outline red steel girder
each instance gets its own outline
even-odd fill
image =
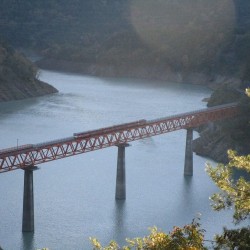
[[[148,121],[143,124],[136,124],[135,122],[133,127],[129,126],[122,129],[116,128],[108,132],[104,132],[104,129],[97,130],[94,134],[84,138],[78,137],[73,137],[67,140],[61,140],[55,141],[51,144],[46,144],[46,143],[34,145],[29,149],[20,151],[19,149],[10,152],[0,151],[0,173],[36,165],[51,161],[60,159],[75,155],[84,153],[125,143],[178,130],[181,129],[185,129],[199,126],[207,123],[232,117],[239,114],[239,107],[235,104],[230,104],[191,112]]]

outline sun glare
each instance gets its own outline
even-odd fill
[[[183,0],[133,0],[130,7],[131,23],[142,41],[143,41],[152,48],[162,53],[166,54],[166,57],[179,60],[190,60],[190,56],[194,58],[215,56],[219,48],[229,41],[235,25],[235,7],[232,0],[191,0],[189,1]]]

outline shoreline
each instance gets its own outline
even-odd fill
[[[80,74],[84,75],[101,77],[120,78],[130,78],[144,80],[155,80],[165,82],[171,82],[188,84],[205,86],[212,90],[216,90],[220,86],[223,84],[238,85],[240,81],[240,79],[230,76],[216,75],[212,76],[201,72],[175,72],[169,68],[165,68],[162,66],[139,66],[135,67],[127,65],[125,66],[121,66],[97,64],[91,64],[74,62],[63,60],[59,60],[51,58],[44,58],[34,62],[37,66],[39,68],[47,70],[54,70],[60,72],[64,72]]]
[[[38,80],[40,79],[35,79],[35,80],[28,82],[15,82],[11,83],[7,82],[3,83],[0,87],[0,103],[2,103],[19,100],[38,97],[56,93],[59,91],[57,89],[48,83]]]

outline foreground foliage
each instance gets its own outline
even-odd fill
[[[208,174],[214,182],[220,189],[220,193],[214,194],[211,198],[213,202],[213,207],[217,212],[223,209],[232,208],[234,209],[234,213],[233,217],[236,224],[238,224],[243,221],[250,219],[250,155],[239,156],[236,151],[230,150],[228,152],[229,163],[227,165],[219,164],[215,169],[208,163],[207,170]],[[237,229],[230,229],[224,228],[222,234],[215,237],[216,244],[214,244],[214,249],[218,250],[221,249],[236,249],[241,250],[250,249],[250,226]],[[235,178],[235,173],[240,172],[241,173],[239,178]],[[250,89],[246,89],[246,93],[249,98],[250,96]],[[249,124],[249,116],[248,119]]]
[[[220,193],[214,194],[211,198],[213,201],[213,208],[218,211],[224,209],[230,208],[234,208],[234,222],[237,224],[245,220],[249,220],[250,216],[250,182],[242,176],[237,180],[233,180],[233,167],[234,165],[237,169],[246,170],[249,174],[250,170],[250,155],[246,156],[239,156],[233,151],[229,151],[229,158],[231,159],[228,165],[225,166],[220,164],[214,169],[211,169],[211,166],[208,167],[209,174],[214,181],[217,185],[222,191]],[[240,250],[250,249],[250,226],[236,229],[230,229],[224,228],[222,235],[215,235],[215,242],[213,245],[215,250],[225,249]]]
[[[236,229],[229,229],[225,228],[223,229],[223,233],[220,235],[216,235],[215,238],[216,243],[214,245],[214,250],[229,249],[235,250],[233,249],[242,250],[250,249],[250,227],[242,227],[244,228]]]
[[[214,194],[211,198],[213,202],[213,208],[218,211],[223,209],[230,208],[234,208],[234,222],[237,223],[250,218],[250,159],[250,155],[239,156],[236,151],[228,150],[229,163],[225,165],[221,164],[214,168],[209,164],[207,164],[207,171],[209,175],[213,181],[218,187],[221,190],[220,193]],[[241,172],[240,178],[235,178],[234,172]],[[250,90],[249,87],[246,91],[246,95],[250,98]],[[249,117],[247,117],[248,123],[249,125]]]
[[[227,165],[219,164],[216,168],[212,168],[211,165],[208,165],[207,170],[208,173],[217,186],[220,188],[221,192],[214,194],[211,198],[213,202],[213,207],[217,212],[223,209],[232,208],[234,209],[234,213],[233,217],[236,224],[238,224],[244,220],[250,220],[250,183],[249,179],[250,169],[250,155],[244,156],[238,156],[235,151],[229,150],[228,155],[230,160]],[[215,240],[214,249],[218,250],[223,249],[233,249],[241,250],[250,249],[250,226],[237,229],[230,229],[224,228],[222,235],[216,235]],[[242,175],[237,179],[233,177],[234,171],[235,169],[243,171],[243,177]]]
[[[215,168],[208,164],[207,168],[207,172],[218,187],[220,188],[221,192],[213,195],[211,198],[213,202],[213,208],[218,211],[222,209],[230,208],[234,208],[234,215],[233,215],[235,223],[238,223],[244,219],[250,218],[250,183],[247,179],[242,176],[236,180],[233,177],[233,173],[234,169],[242,170],[246,171],[245,175],[249,175],[250,171],[250,155],[244,156],[238,156],[235,151],[229,150],[228,155],[230,162],[226,165],[220,164]]]
[[[167,234],[159,230],[155,227],[150,229],[150,234],[142,238],[127,239],[128,245],[121,247],[114,241],[111,241],[108,246],[102,246],[100,242],[95,238],[90,238],[95,250],[119,250],[117,249],[129,250],[133,249],[138,250],[199,250],[206,249],[204,246],[204,230],[200,229],[200,225],[197,220],[193,220],[192,224],[186,225],[182,228],[178,227],[174,227],[173,231]]]

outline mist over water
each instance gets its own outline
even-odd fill
[[[231,221],[231,214],[226,212],[215,213],[210,209],[208,197],[217,190],[204,171],[206,158],[194,156],[194,177],[184,177],[183,173],[186,132],[182,130],[134,142],[126,150],[126,163],[127,197],[126,201],[115,201],[115,188],[117,148],[113,147],[84,154],[40,165],[40,169],[34,172],[35,226],[35,234],[21,233],[23,184],[23,170],[18,170],[0,175],[0,187],[2,194],[0,205],[0,245],[6,250],[18,249],[25,250],[46,247],[52,250],[67,249],[91,249],[88,237],[97,237],[106,245],[112,238],[123,244],[125,239],[146,235],[149,227],[156,226],[167,232],[175,225],[180,226],[191,222],[197,213],[201,213],[201,226],[207,230],[206,237],[210,239]],[[150,82],[128,79],[108,79],[46,71],[41,71],[41,80],[48,82],[58,89],[60,93],[38,98],[0,104],[0,148],[15,146],[18,138],[19,144],[36,143],[71,136],[73,133],[141,119],[152,119],[203,108],[206,104],[201,100],[210,95],[210,90],[200,86],[168,83]]]

